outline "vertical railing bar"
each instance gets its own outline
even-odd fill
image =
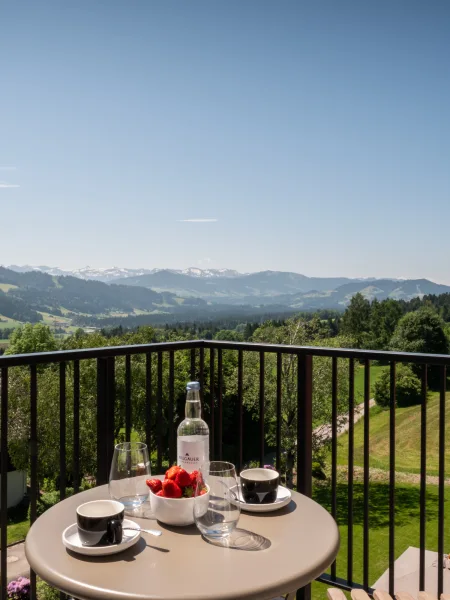
[[[364,511],[363,534],[363,586],[366,591],[369,589],[369,477],[370,473],[369,468],[369,441],[370,423],[369,419],[370,403],[370,361],[365,359],[364,370]]]
[[[152,355],[150,352],[146,354],[146,405],[145,409],[146,427],[146,442],[148,449],[149,458],[151,463],[152,452],[151,443],[151,425],[152,415],[151,417],[152,409]]]
[[[260,352],[259,355],[260,362],[259,367],[259,403],[260,443],[260,455],[259,459],[260,467],[262,467],[264,463],[265,447],[265,404],[264,400],[265,392],[265,356],[264,352]]]
[[[162,430],[163,426],[162,419],[163,415],[162,408],[163,384],[163,355],[162,351],[158,351],[157,376],[157,419],[156,426],[158,434],[157,435],[157,465],[158,473],[160,473],[162,469],[162,457],[163,449]]]
[[[60,440],[59,442],[60,446],[59,450],[60,456],[60,467],[59,488],[60,500],[64,500],[66,493],[66,362],[61,362],[59,366],[59,389],[60,395],[59,402]]]
[[[129,443],[131,440],[131,426],[132,418],[131,395],[131,355],[127,354],[125,358],[125,440]]]
[[[419,590],[425,590],[425,561],[426,529],[426,463],[427,423],[427,392],[428,388],[427,377],[427,364],[422,365],[421,390],[421,443],[420,466],[420,546],[419,550],[420,554],[419,567]]]
[[[210,452],[211,460],[214,460],[215,454],[215,372],[215,357],[214,348],[210,348],[210,372],[209,376],[210,398],[210,404],[209,408],[210,414]]]
[[[313,364],[313,360],[311,355],[298,355],[297,360],[297,471],[297,491],[311,498],[312,493],[312,431],[313,427],[312,423],[312,402],[313,384],[312,380]],[[296,596],[297,600],[311,600],[311,585],[309,584],[298,590]]]
[[[1,579],[0,596],[3,600],[7,598],[7,524],[8,520],[7,511],[8,452],[8,368],[1,368],[1,387],[0,391],[1,407],[1,435],[0,456],[1,460],[0,469],[1,482],[0,497],[0,571]]]
[[[116,399],[115,384],[115,356],[107,357],[106,375],[107,377],[106,388],[107,392],[105,402],[106,424],[106,448],[105,448],[107,476],[109,476],[109,471],[113,460],[115,441],[115,403]]]
[[[203,420],[204,418],[204,364],[204,346],[200,347],[200,373],[199,378],[200,388],[201,410],[201,415]]]
[[[59,364],[59,418],[60,433],[59,448],[60,463],[59,486],[59,492],[60,500],[64,500],[66,495],[66,482],[67,478],[66,461],[66,364],[64,361]],[[68,597],[63,592],[59,592],[60,600],[64,600]]]
[[[440,393],[439,416],[439,487],[438,496],[439,500],[438,505],[438,594],[439,599],[443,591],[443,572],[442,563],[444,552],[444,537],[445,481],[445,435],[446,429],[445,425],[446,391],[446,365],[440,367]]]
[[[96,481],[97,485],[102,485],[107,483],[108,475],[108,469],[106,460],[107,432],[105,427],[106,415],[107,376],[107,362],[105,358],[98,358],[97,361],[97,468]]]
[[[353,582],[353,509],[354,491],[353,487],[354,473],[354,359],[350,357],[349,362],[349,419],[348,442],[348,506],[347,510],[348,514],[348,531],[347,554],[347,581],[350,586]]]
[[[390,368],[390,405],[389,434],[389,593],[392,597],[394,594],[395,562],[395,441],[395,420],[396,398],[396,363],[391,361]]]
[[[174,368],[174,351],[170,351],[169,354],[169,413],[168,417],[169,423],[169,466],[172,466],[176,459],[175,456],[175,443],[174,426],[175,428],[174,419],[174,401],[175,403],[174,394],[175,383]]]
[[[331,458],[331,513],[334,519],[337,520],[337,421],[338,417],[337,410],[337,386],[338,382],[337,377],[337,358],[332,356],[332,410],[331,423],[332,435]],[[331,565],[331,577],[336,580],[336,558]]]
[[[219,447],[219,460],[222,460],[223,456],[223,357],[222,350],[220,347],[218,350],[218,397],[219,419],[218,443]]]
[[[281,424],[282,416],[281,412],[282,394],[282,354],[278,352],[277,355],[277,379],[276,402],[276,468],[278,472],[280,472],[281,466]]]
[[[239,422],[239,460],[238,464],[239,472],[242,470],[243,466],[243,400],[243,351],[239,349],[238,354],[238,400]]]
[[[38,396],[37,385],[37,365],[31,365],[30,368],[30,523],[33,524],[37,517],[38,470],[38,466],[37,415],[37,400]],[[36,600],[36,575],[34,571],[30,569],[31,596],[31,600]]]
[[[313,360],[311,355],[298,355],[297,358],[297,423],[297,490],[310,498],[312,494],[312,385],[313,387],[312,378]]]
[[[196,379],[196,349],[192,348],[190,352],[190,375],[191,381],[197,380]]]
[[[75,360],[73,364],[73,408],[74,412],[73,427],[73,467],[74,489],[75,494],[79,492],[80,484],[80,404],[80,364],[78,360]]]

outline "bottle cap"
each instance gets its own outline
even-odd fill
[[[194,381],[192,382],[188,382],[186,388],[187,391],[194,390],[200,390],[200,384],[198,381]]]

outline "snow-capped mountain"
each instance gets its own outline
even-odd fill
[[[188,275],[192,277],[205,278],[215,278],[219,277],[228,278],[242,276],[239,272],[229,269],[201,269],[193,267],[182,270],[153,268],[155,269],[133,269],[116,267],[96,268],[88,266],[73,270],[65,270],[58,267],[51,267],[43,265],[36,266],[26,265],[21,266],[15,265],[10,265],[5,267],[20,273],[32,271],[40,271],[55,276],[71,276],[89,280],[97,280],[109,283],[114,282],[115,280],[157,273],[164,270],[172,273]]]
[[[176,273],[180,273],[194,277],[211,278],[209,277],[239,277],[244,275],[235,270],[229,269],[202,269],[192,267],[182,270],[173,270],[169,269],[169,271]]]

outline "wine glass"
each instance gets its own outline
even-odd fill
[[[230,535],[236,528],[240,515],[240,509],[237,478],[235,467],[232,463],[220,461],[205,462],[200,469],[195,491],[194,516],[195,522],[199,530],[205,537],[216,538],[224,538]]]
[[[148,498],[148,489],[146,485],[146,479],[150,478],[151,472],[147,444],[139,442],[126,442],[115,445],[109,480],[109,491],[111,498],[124,504],[126,511],[133,511],[141,506]]]

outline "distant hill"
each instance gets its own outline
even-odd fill
[[[118,280],[119,284],[144,286],[158,291],[167,290],[182,296],[196,296],[212,302],[245,303],[257,304],[260,299],[272,298],[274,302],[278,302],[277,296],[291,293],[306,292],[312,290],[332,290],[339,286],[354,281],[348,278],[341,277],[331,278],[316,278],[290,272],[266,271],[236,276],[205,278],[201,278],[169,270],[161,270],[154,273]]]
[[[355,281],[342,285],[331,291],[321,291],[315,290],[305,293],[284,295],[276,299],[278,304],[300,310],[339,309],[343,310],[349,303],[353,295],[359,292],[370,301],[377,299],[381,301],[388,298],[407,301],[416,298],[422,298],[426,295],[439,295],[450,292],[450,286],[437,284],[425,279],[411,280],[387,280],[361,281]],[[268,304],[269,300],[265,299],[264,304]]]
[[[169,292],[159,293],[146,288],[121,285],[110,285],[97,281],[88,281],[68,276],[53,276],[37,271],[20,273],[0,266],[0,316],[20,321],[35,321],[42,320],[42,313],[63,317],[68,314],[73,315],[82,315],[107,316],[119,313],[125,315],[157,312],[168,313],[186,310],[190,307],[206,305],[202,299],[182,299]]]
[[[344,310],[355,293],[360,292],[369,300],[390,298],[406,301],[424,296],[450,293],[450,287],[434,283],[426,279],[410,280],[376,279],[357,280],[342,277],[328,278],[317,278],[289,272],[269,271],[247,274],[217,273],[186,273],[170,270],[160,270],[115,280],[111,283],[43,272],[41,268],[23,272],[0,267],[0,330],[10,324],[9,319],[15,323],[44,321],[66,331],[76,325],[100,326],[120,322],[124,319],[137,324],[204,320],[241,315],[246,318],[252,315],[292,313],[296,311]]]

